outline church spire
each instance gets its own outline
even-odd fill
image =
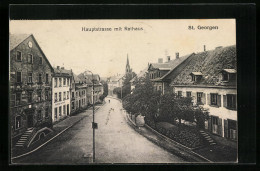
[[[127,55],[127,60],[126,67],[125,74],[131,73],[131,70],[129,62],[128,53]]]

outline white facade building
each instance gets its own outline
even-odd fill
[[[58,65],[57,68],[54,68],[54,75],[52,79],[52,100],[52,121],[54,122],[58,121],[66,116],[70,115],[70,94],[71,82],[72,74],[70,70],[66,70],[62,67],[61,69]]]

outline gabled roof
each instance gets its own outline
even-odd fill
[[[194,84],[202,86],[219,86],[223,85],[228,86],[236,86],[236,82],[223,83],[220,79],[220,74],[223,70],[228,69],[232,69],[226,71],[232,71],[236,70],[237,66],[236,65],[236,46],[234,45],[232,46],[231,46],[220,48],[195,54],[189,58],[189,62],[187,64],[177,76],[172,80],[171,84],[174,85],[194,85]],[[195,83],[193,82],[191,78],[190,73],[195,72],[193,71],[198,71],[202,73],[203,75],[200,81]]]
[[[16,47],[26,39],[33,34],[10,34],[9,36],[10,40],[9,43],[9,47],[10,51]]]
[[[36,45],[39,49],[40,53],[41,52],[47,63],[53,72],[54,72],[54,70],[48,59],[42,50],[38,43],[33,35],[34,34],[10,34],[9,37],[10,38],[9,43],[9,49],[10,51],[17,47],[19,45],[23,42],[28,38],[31,36]]]
[[[183,56],[176,59],[170,60],[169,62],[161,63],[152,63],[150,64],[148,70],[150,67],[159,69],[160,70],[173,70],[175,68],[185,60],[191,55],[193,54],[189,54],[184,56]]]

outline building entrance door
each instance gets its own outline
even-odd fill
[[[33,115],[31,114],[27,116],[27,127],[29,128],[33,127]]]

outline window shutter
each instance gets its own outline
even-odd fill
[[[218,134],[222,136],[222,119],[220,118],[218,118]]]
[[[235,108],[237,111],[237,95],[234,95],[234,102]]]
[[[212,123],[211,118],[213,117],[209,116],[208,123],[208,129],[210,133],[212,129]]]
[[[227,95],[223,95],[223,106],[226,107],[227,107]]]
[[[203,104],[207,104],[206,103],[205,93],[202,93],[202,99],[201,99]]]
[[[210,94],[207,94],[207,104],[210,105],[211,103],[211,99]]]
[[[220,107],[221,107],[221,95],[217,95],[217,106]]]
[[[228,138],[228,120],[224,120],[224,137]]]

